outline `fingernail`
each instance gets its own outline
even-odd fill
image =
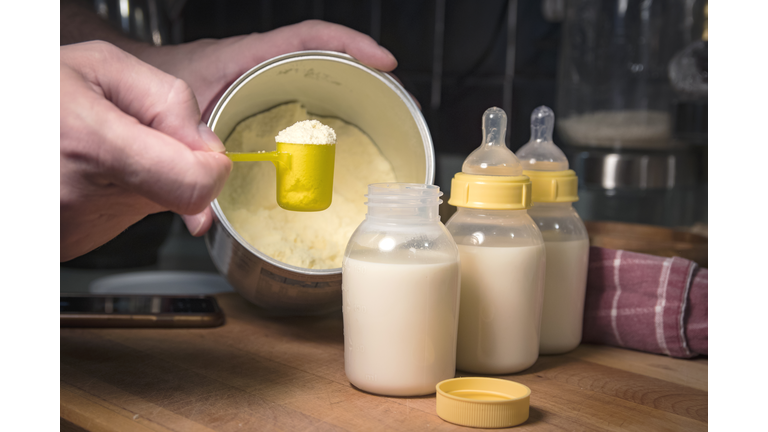
[[[194,236],[198,236],[205,221],[205,216],[202,214],[198,214],[194,215],[181,215],[185,222],[190,232]]]
[[[198,222],[196,226],[195,230],[193,234],[195,236],[199,236],[203,226],[205,222],[205,216],[203,215],[198,215],[196,218]]]
[[[379,45],[382,50],[390,56],[395,63],[397,63],[397,61],[395,57],[389,50],[384,47],[380,45]]]
[[[205,124],[201,122],[198,127],[200,136],[207,145],[209,149],[213,152],[222,153],[226,151],[225,147],[216,134]]]

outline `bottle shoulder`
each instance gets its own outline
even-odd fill
[[[352,258],[364,261],[399,264],[432,264],[457,261],[459,256],[457,246],[452,237],[444,225],[438,219],[427,223],[389,223],[371,218],[366,218],[351,236],[345,252],[345,258]]]
[[[533,219],[523,210],[513,211],[457,211],[450,220],[446,223],[446,227],[458,245],[463,245],[495,247],[515,247],[543,245],[543,238]]]
[[[529,210],[530,215],[543,235],[545,241],[549,242],[558,241],[568,241],[588,239],[588,234],[585,226],[575,209],[571,206],[553,207],[535,206]]]

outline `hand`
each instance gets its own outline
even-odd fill
[[[182,80],[162,72],[105,42],[89,42],[60,47],[60,259],[65,261],[83,254],[106,242],[148,214],[169,210],[181,214],[193,235],[200,235],[210,228],[212,216],[209,204],[220,192],[232,167],[231,161],[223,154],[224,146],[212,131],[200,121],[200,113],[194,94]]]
[[[312,20],[284,27],[260,34],[256,33],[217,40],[206,39],[174,46],[147,47],[134,52],[143,60],[187,82],[194,92],[203,113],[203,119],[207,120],[216,102],[229,86],[233,82],[248,70],[262,62],[279,55],[302,50],[326,50],[347,53],[366,65],[387,72],[392,70],[397,66],[397,62],[391,53],[376,43],[371,37],[346,27],[322,21]]]

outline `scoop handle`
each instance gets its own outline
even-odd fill
[[[230,158],[234,162],[243,162],[266,161],[270,161],[274,163],[280,161],[280,154],[276,151],[271,152],[225,152],[226,156]]]

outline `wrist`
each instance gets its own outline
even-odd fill
[[[152,54],[149,54],[158,48],[160,48],[148,43],[134,40],[127,37],[123,37],[118,41],[113,42],[117,47],[131,54],[146,63],[152,64],[145,59]]]
[[[121,48],[133,55],[143,62],[153,66],[167,73],[173,74],[167,70],[168,68],[163,60],[163,58],[168,56],[164,54],[168,47],[160,46],[156,46],[146,43],[134,41],[130,41],[126,46]]]

